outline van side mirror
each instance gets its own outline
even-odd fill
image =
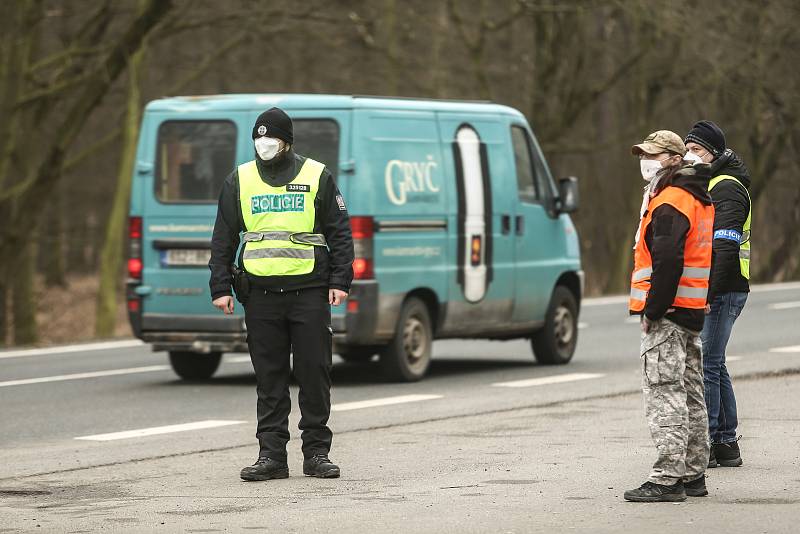
[[[559,197],[557,203],[557,209],[559,213],[573,213],[579,208],[579,195],[578,180],[575,176],[570,176],[559,179]]]

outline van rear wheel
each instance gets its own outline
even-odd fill
[[[423,301],[414,296],[406,300],[400,313],[395,335],[390,344],[385,347],[380,356],[380,363],[383,375],[387,380],[411,382],[420,380],[426,373],[430,364],[432,349],[432,330],[429,310]]]
[[[531,341],[534,354],[537,362],[548,365],[565,364],[570,361],[576,348],[578,333],[578,308],[576,300],[572,292],[564,286],[556,286],[552,294],[545,321],[544,327],[535,333]]]
[[[219,366],[222,354],[219,352],[214,352],[207,354],[198,353],[187,351],[169,351],[169,360],[173,370],[177,375],[185,380],[195,381],[200,380],[207,380],[213,375]]]

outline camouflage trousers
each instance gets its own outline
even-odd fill
[[[647,421],[659,454],[648,480],[658,484],[672,485],[681,480],[693,480],[705,472],[709,458],[709,443],[707,414],[704,396],[702,349],[699,333],[688,330],[666,319],[662,319],[653,324],[649,333],[643,334],[641,343],[642,383]]]

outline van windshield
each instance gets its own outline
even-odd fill
[[[236,127],[232,121],[167,121],[161,124],[158,131],[158,148],[155,175],[155,189],[157,199],[162,202],[212,202],[216,200],[224,180],[234,169],[235,163],[237,134]]]

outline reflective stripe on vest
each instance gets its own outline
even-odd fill
[[[323,234],[319,234],[304,232],[298,232],[294,233],[288,232],[245,232],[242,237],[243,242],[255,242],[264,240],[279,241],[287,241],[295,243],[319,246],[327,246],[326,238]]]
[[[731,180],[739,184],[746,193],[748,197],[749,209],[748,214],[743,226],[743,233],[739,240],[739,246],[740,272],[745,279],[750,279],[750,255],[751,245],[750,241],[751,231],[751,225],[752,205],[748,189],[736,178],[729,175],[721,175],[710,180],[708,188],[709,192],[719,183],[724,180]],[[719,238],[729,238],[722,234]],[[714,238],[718,238],[716,233]]]
[[[677,187],[667,187],[650,201],[647,212],[641,222],[641,237],[635,248],[635,266],[631,278],[629,309],[634,312],[640,312],[644,310],[653,272],[652,259],[644,237],[651,222],[653,213],[661,204],[668,204],[685,215],[690,223],[684,248],[684,265],[672,306],[693,309],[701,309],[705,307],[710,275],[714,211],[713,206],[707,206],[698,201],[689,193]]]
[[[307,158],[296,177],[288,184],[278,187],[270,186],[260,178],[255,160],[238,166],[240,206],[246,231],[243,236],[244,248],[242,255],[243,268],[249,273],[259,276],[279,276],[302,275],[312,272],[315,264],[314,247],[320,238],[308,238],[315,243],[296,240],[293,236],[318,236],[313,233],[316,214],[314,202],[325,165]]]

